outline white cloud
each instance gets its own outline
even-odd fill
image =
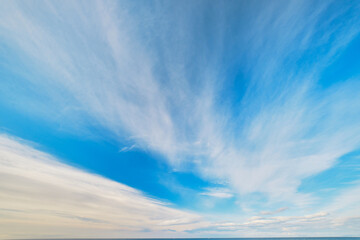
[[[125,185],[85,171],[64,164],[46,153],[36,150],[22,140],[3,135],[0,136],[0,237],[5,239],[16,238],[102,237],[172,237],[199,236],[203,237],[226,236],[249,237],[290,236],[338,236],[342,235],[353,236],[360,234],[359,229],[359,186],[355,186],[343,191],[335,200],[325,204],[322,210],[314,213],[302,215],[291,215],[288,210],[285,216],[280,216],[287,208],[280,208],[270,213],[261,213],[267,215],[279,214],[276,216],[242,216],[210,215],[202,216],[198,214],[175,209],[165,203],[146,196],[141,192]],[[220,188],[206,189],[210,196],[224,197],[230,190]]]
[[[115,182],[100,176],[71,167],[60,162],[48,154],[38,151],[19,140],[11,138],[5,135],[0,135],[0,238],[35,238],[58,237],[132,237],[181,235],[184,231],[204,226],[199,215],[175,209],[162,202],[148,197],[139,191],[120,183]]]
[[[272,211],[263,211],[259,213],[262,215],[274,215],[282,212],[287,210],[289,208],[285,207],[283,207],[276,210]]]
[[[198,30],[193,26],[199,14],[195,6],[184,15],[172,14],[169,8],[164,23],[161,9],[158,16],[151,10],[141,9],[141,18],[131,14],[131,3],[123,2],[120,8],[116,2],[69,2],[62,4],[47,2],[40,6],[13,1],[1,3],[0,21],[2,41],[17,51],[22,62],[42,73],[35,77],[17,69],[33,91],[14,95],[11,86],[23,86],[24,82],[4,81],[1,95],[23,110],[61,124],[63,129],[83,131],[90,125],[105,128],[112,137],[162,154],[174,168],[183,169],[189,161],[196,163],[197,170],[202,177],[226,184],[242,195],[255,192],[264,193],[273,200],[286,200],[301,205],[312,201],[311,196],[297,193],[297,189],[303,178],[316,174],[333,166],[337,158],[359,147],[359,107],[359,80],[349,81],[324,90],[315,85],[320,73],[358,33],[358,18],[341,21],[343,11],[329,12],[330,2],[313,3],[304,1],[296,1],[261,4],[261,9],[251,8],[254,16],[247,19],[251,26],[244,34],[240,28],[238,35],[239,41],[234,47],[246,58],[245,70],[247,80],[245,94],[234,110],[217,101],[227,77],[219,59],[223,56],[221,43],[238,38],[223,32],[225,25],[214,27],[216,45],[198,58],[194,58],[192,41]],[[323,46],[322,54],[301,70],[296,67],[300,57],[288,62],[290,56],[310,51],[319,46]],[[219,9],[219,23],[226,22]],[[189,66],[194,66],[199,69],[192,75]],[[327,14],[331,15],[329,22],[321,22]],[[204,44],[196,42],[199,48]]]
[[[119,152],[127,152],[132,150],[137,147],[134,143],[133,145],[129,146],[126,146],[120,149]]]
[[[218,198],[231,198],[235,195],[228,189],[222,188],[207,188],[206,191],[201,193],[201,195],[203,195]]]
[[[219,234],[236,237],[240,236],[245,237],[284,237],[288,236],[297,237],[314,237],[333,236],[337,237],[342,236],[357,236],[359,233],[359,218],[347,218],[342,224],[338,224],[339,219],[326,212],[317,212],[313,214],[286,216],[267,217],[253,216],[241,221],[227,221],[210,224],[207,228],[196,229],[189,232],[200,233],[214,236],[214,235]]]

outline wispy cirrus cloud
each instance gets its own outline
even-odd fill
[[[241,195],[259,192],[276,201],[288,201],[300,205],[312,201],[312,196],[296,192],[302,179],[331,168],[339,157],[360,147],[359,126],[360,113],[359,82],[357,78],[327,87],[318,86],[318,82],[322,72],[358,34],[359,17],[354,13],[359,6],[355,2],[338,8],[335,2],[292,1],[288,2],[260,2],[261,9],[249,3],[233,9],[244,11],[244,24],[239,24],[230,17],[235,13],[221,3],[214,3],[216,10],[205,4],[196,5],[176,4],[172,6],[165,3],[139,7],[130,2],[95,2],[80,3],[45,2],[40,6],[27,3],[7,2],[0,12],[1,41],[14,51],[22,65],[36,69],[37,78],[21,69],[16,69],[21,78],[15,81],[8,79],[2,82],[2,97],[23,111],[62,124],[64,129],[76,129],[82,133],[90,126],[105,128],[111,136],[121,142],[127,141],[138,146],[162,154],[174,168],[185,170],[188,164],[197,168],[198,174],[204,178],[225,184]],[[232,89],[232,82],[236,77],[229,67],[240,69],[244,76],[240,89]],[[25,83],[31,90],[14,90],[13,86],[20,86]],[[229,94],[237,95],[238,100],[230,99]],[[203,37],[210,32],[214,38]],[[207,24],[207,17],[215,24]]]
[[[280,213],[287,210],[289,208],[285,207],[281,207],[283,208],[276,209],[275,211],[263,211],[259,213],[262,215],[272,215]]]
[[[235,195],[228,189],[222,188],[209,188],[204,190],[207,190],[203,192],[202,191],[201,195],[213,197],[218,198],[231,198]]]

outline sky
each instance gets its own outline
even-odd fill
[[[19,238],[136,237],[245,237],[360,236],[360,1],[321,1],[304,0],[172,1],[69,1],[30,1],[0,1],[0,238],[14,239]]]

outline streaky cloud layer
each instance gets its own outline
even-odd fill
[[[189,230],[204,226],[199,215],[184,211],[174,209],[166,203],[148,197],[139,191],[125,185],[85,171],[63,164],[53,157],[45,153],[30,147],[21,140],[12,138],[1,134],[0,142],[0,238],[4,239],[11,238],[50,238],[73,237],[139,237],[159,235],[164,236],[173,236],[185,230]]]
[[[191,237],[227,236],[231,237],[306,236],[311,232],[312,236],[337,236],[346,230],[348,236],[355,236],[358,232],[359,220],[360,184],[345,190],[332,202],[324,204],[320,211],[312,214],[302,215],[282,215],[288,209],[282,208],[270,213],[263,213],[249,217],[224,217],[220,215],[198,214],[176,209],[161,201],[150,198],[139,191],[125,185],[65,164],[52,156],[41,151],[34,149],[29,142],[2,134],[0,138],[0,237],[6,239],[32,238],[117,237]],[[221,192],[227,192],[223,189],[210,189],[208,194],[215,193],[215,197],[229,197],[217,194]]]
[[[307,193],[298,191],[302,181],[334,167],[341,157],[360,148],[360,84],[358,72],[345,79],[323,79],[327,68],[334,65],[353,41],[359,38],[360,4],[354,1],[241,1],[237,4],[218,1],[200,1],[196,4],[181,1],[174,3],[162,1],[141,4],[129,1],[23,2],[0,2],[0,39],[8,58],[3,65],[15,76],[5,76],[0,83],[0,100],[41,121],[49,122],[81,137],[98,137],[109,138],[130,145],[120,149],[124,152],[137,148],[161,154],[167,163],[176,171],[195,171],[201,178],[220,184],[219,188],[208,188],[201,195],[224,199],[238,198],[240,208],[245,209],[253,204],[252,194],[262,194],[269,207],[275,202],[280,205],[266,212],[272,213],[281,208],[310,208],[319,201],[315,196],[317,189]],[[249,222],[248,226],[269,222],[279,224],[294,218],[263,217]],[[326,226],[332,222],[326,214],[300,212],[297,219],[304,215],[316,218]],[[358,199],[350,195],[358,193],[356,186],[353,190],[344,190],[343,201],[356,206]],[[242,223],[227,223],[219,229],[236,229],[225,225],[246,226]],[[289,230],[301,231],[289,223]],[[352,217],[356,226],[356,216],[346,210]],[[95,133],[94,127],[102,130]]]

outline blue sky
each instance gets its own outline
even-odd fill
[[[360,14],[360,4],[356,1],[275,1],[13,1],[0,3],[0,221],[2,238],[93,237],[210,237],[305,236],[360,236],[360,71]]]

